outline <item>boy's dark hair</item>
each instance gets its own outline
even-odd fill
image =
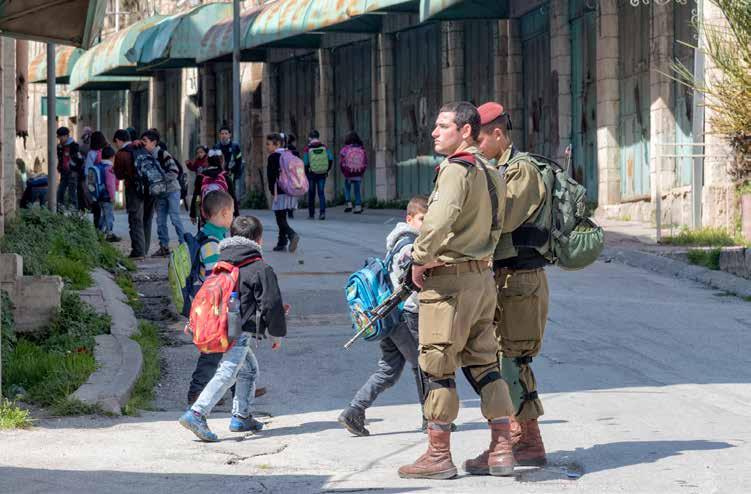
[[[90,141],[90,150],[101,150],[108,145],[105,135],[100,131],[95,131],[91,134]]]
[[[363,146],[363,143],[361,139],[357,133],[353,131],[351,131],[346,135],[344,143],[346,145],[350,145]]]
[[[460,101],[447,104],[440,109],[440,113],[447,112],[452,112],[455,114],[454,121],[458,129],[460,129],[465,125],[470,125],[471,129],[471,137],[476,140],[478,138],[481,126],[481,118],[476,107],[470,103],[465,101]]]
[[[115,155],[115,151],[111,146],[107,145],[102,150],[102,159],[104,160],[113,158]]]
[[[113,141],[118,140],[123,142],[127,142],[132,140],[127,130],[123,129],[119,129],[114,133],[113,140]]]
[[[407,206],[407,215],[412,216],[419,214],[423,214],[427,213],[428,207],[428,198],[422,195],[419,195],[412,197]]]
[[[220,134],[222,131],[226,131],[231,134],[233,134],[232,133],[231,129],[227,126],[221,126],[219,130]]]
[[[240,216],[235,218],[231,226],[230,232],[232,236],[240,236],[251,240],[257,242],[262,238],[263,230],[262,224],[255,216]]]
[[[57,129],[56,134],[59,137],[66,136],[70,135],[70,132],[68,128],[63,126]]]
[[[153,141],[159,143],[160,139],[159,133],[152,129],[149,129],[142,134],[141,138],[144,139],[148,139],[149,141]]]
[[[130,137],[129,141],[134,141],[138,139],[138,134],[135,128],[131,127],[129,127],[125,130],[127,131]]]
[[[308,134],[309,139],[320,139],[320,132],[314,129],[310,131],[309,136]]]
[[[225,209],[229,208],[234,210],[234,201],[231,195],[222,190],[216,190],[208,193],[202,200],[202,208],[205,215],[209,219],[215,216]]]

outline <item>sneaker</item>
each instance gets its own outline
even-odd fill
[[[361,205],[356,205],[353,212],[355,214],[362,214],[363,210],[363,209]]]
[[[240,416],[233,416],[230,423],[229,428],[230,432],[256,432],[262,430],[264,424],[260,422],[255,419],[251,416],[244,418]]]
[[[277,252],[281,252],[286,251],[287,247],[285,246],[276,245],[272,250],[272,251]]]
[[[290,210],[292,209],[288,210],[288,216],[290,219],[294,219],[294,210]]]
[[[169,247],[161,246],[160,247],[153,255],[152,253],[152,257],[167,257],[171,254]]]
[[[314,220],[315,218],[315,216],[313,215],[309,215],[307,219],[310,220]]]
[[[351,202],[348,202],[344,211],[345,212],[352,212],[353,207]]]
[[[324,219],[325,221],[326,217],[325,213],[321,213],[319,216],[319,220],[323,221]]]
[[[191,409],[189,409],[180,417],[179,422],[182,426],[194,433],[198,438],[205,442],[216,442],[220,439],[209,429],[206,418],[195,412]]]
[[[290,239],[289,248],[289,252],[293,254],[296,250],[298,246],[300,239],[300,235],[296,234]]]
[[[105,239],[107,242],[111,242],[114,243],[119,242],[122,240],[121,237],[118,236],[112,233],[105,235]]]
[[[354,435],[363,437],[364,436],[369,436],[369,431],[364,427],[365,417],[365,412],[349,405],[338,417],[338,422],[345,427],[348,431]]]

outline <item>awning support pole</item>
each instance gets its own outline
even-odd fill
[[[233,0],[233,47],[232,70],[232,76],[233,114],[232,118],[233,124],[233,138],[239,145],[241,142],[240,117],[240,96],[241,98],[240,78],[240,4],[239,0]]]
[[[48,170],[48,189],[47,200],[49,211],[56,211],[57,207],[57,170],[56,120],[56,63],[55,44],[47,43],[47,115],[48,133],[47,140],[48,148],[47,152]]]

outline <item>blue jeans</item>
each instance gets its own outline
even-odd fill
[[[245,332],[236,341],[234,345],[226,352],[214,376],[205,387],[191,409],[205,417],[209,415],[215,406],[232,386],[236,384],[235,395],[233,400],[232,415],[246,418],[250,416],[250,407],[255,396],[256,382],[258,375],[258,362],[251,348],[252,334]]]
[[[78,210],[78,175],[76,172],[60,173],[60,181],[57,192],[57,206],[59,211],[67,205],[74,210]]]
[[[180,191],[175,191],[164,194],[158,198],[157,211],[157,230],[160,246],[169,247],[169,231],[167,223],[168,215],[173,225],[179,242],[182,243],[184,240],[184,231],[180,215]]]
[[[98,229],[103,232],[107,234],[112,233],[114,224],[114,206],[112,202],[100,202],[99,205],[101,209],[101,212],[99,220]]]
[[[357,206],[361,205],[362,202],[361,197],[361,180],[357,179],[358,180],[350,179],[345,179],[345,186],[344,190],[345,200],[347,203],[351,202],[351,198],[350,187],[352,186],[354,189],[354,204]]]
[[[317,193],[319,201],[320,214],[324,214],[326,207],[325,188],[326,180],[326,176],[310,174],[310,184],[308,192],[308,204],[309,216],[313,218],[315,211],[315,198]]]

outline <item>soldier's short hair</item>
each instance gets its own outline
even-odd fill
[[[455,113],[454,122],[460,130],[464,125],[470,125],[471,129],[471,137],[476,140],[478,138],[481,126],[481,117],[476,107],[470,103],[465,101],[461,101],[457,102],[453,102],[445,105],[440,109],[440,113],[447,112]]]
[[[257,242],[262,238],[263,230],[262,222],[253,216],[238,216],[232,223],[230,232],[232,236],[240,236]]]
[[[202,201],[202,208],[205,215],[209,219],[219,214],[222,210],[230,208],[234,209],[234,200],[230,194],[222,190],[215,190],[206,194]]]
[[[506,136],[508,136],[513,127],[512,126],[510,116],[508,113],[504,113],[492,121],[486,124],[481,126],[481,131],[487,134],[491,134],[496,128],[500,130]]]
[[[428,209],[428,198],[422,195],[418,195],[413,197],[412,197],[407,206],[407,215],[412,216],[419,214],[425,214]]]

